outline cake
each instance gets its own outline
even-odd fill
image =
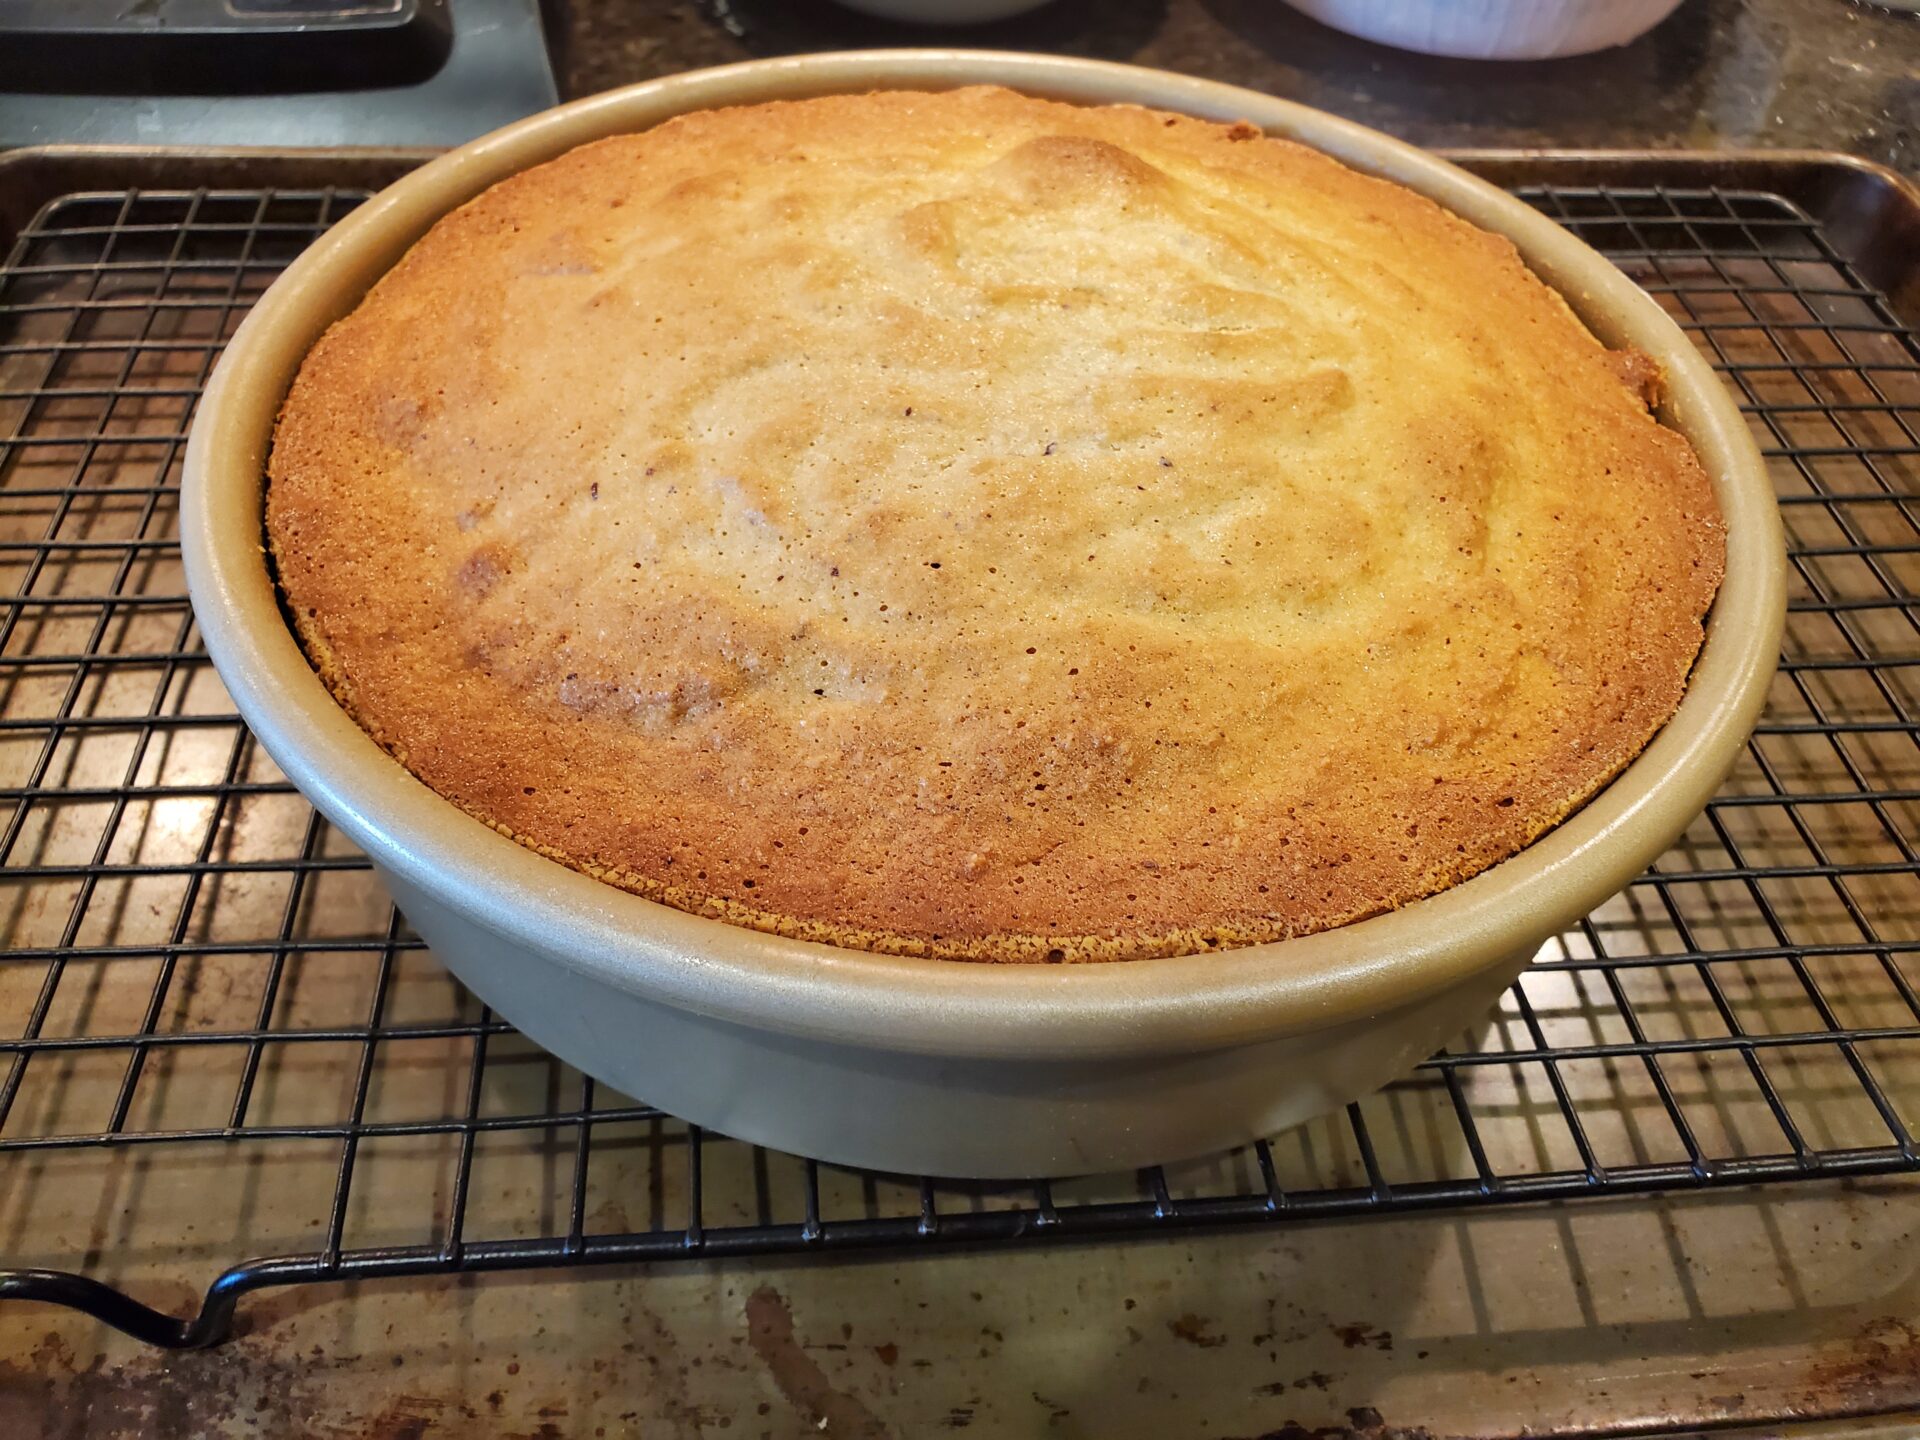
[[[978,88],[838,96],[701,112],[584,146],[496,185],[437,223],[307,357],[281,411],[267,469],[266,538],[289,615],[317,672],[359,726],[430,788],[501,833],[601,881],[719,921],[872,951],[994,962],[1142,959],[1282,939],[1346,924],[1450,887],[1523,848],[1589,799],[1645,747],[1681,699],[1724,564],[1723,522],[1697,457],[1652,415],[1661,377],[1646,356],[1605,349],[1511,247],[1420,196],[1258,131],[1134,107],[1084,107]]]

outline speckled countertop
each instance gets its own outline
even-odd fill
[[[1687,0],[1668,20],[1631,46],[1587,57],[1514,65],[1426,58],[1355,40],[1299,15],[1278,0],[1062,0],[1015,21],[963,29],[877,23],[819,0],[570,0],[562,84],[575,95],[686,69],[769,55],[869,46],[955,44],[1088,55],[1207,76],[1303,101],[1428,145],[1704,148],[1755,146],[1837,149],[1913,171],[1920,166],[1920,19],[1838,0]]]

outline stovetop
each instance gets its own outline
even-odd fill
[[[541,0],[0,0],[0,147],[53,143],[300,146],[451,146],[557,102],[558,95],[550,44],[557,6]]]

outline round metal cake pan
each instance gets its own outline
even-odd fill
[[[204,642],[242,715],[295,784],[374,860],[408,918],[461,980],[535,1040],[601,1080],[715,1131],[839,1163],[968,1177],[1054,1176],[1131,1167],[1225,1149],[1325,1112],[1390,1081],[1479,1019],[1544,942],[1631,880],[1693,821],[1732,766],[1764,703],[1784,622],[1785,568],[1780,521],[1764,466],[1729,396],[1677,326],[1610,263],[1520,202],[1428,154],[1349,122],[1256,92],[1139,68],[1062,57],[921,49],[775,59],[690,73],[607,93],[538,115],[442,156],[361,206],[292,265],[244,320],[205,391],[188,447],[181,511],[186,571]],[[432,792],[379,749],[333,701],[285,623],[263,551],[263,472],[277,412],[307,349],[440,217],[497,181],[581,143],[712,106],[883,88],[943,88],[988,82],[1078,103],[1133,102],[1222,121],[1246,120],[1424,193],[1483,227],[1506,234],[1602,340],[1656,356],[1670,380],[1661,418],[1687,435],[1710,474],[1727,522],[1727,572],[1680,710],[1633,764],[1580,811],[1517,856],[1441,894],[1336,930],[1287,941],[1188,957],[1070,966],[996,966],[884,956],[761,934],[670,909],[595,881],[517,845]]]

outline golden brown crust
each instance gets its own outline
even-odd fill
[[[1342,924],[1441,889],[1518,850],[1581,804],[1638,753],[1678,703],[1724,563],[1723,533],[1707,480],[1685,442],[1646,414],[1658,372],[1600,347],[1501,239],[1311,151],[1250,132],[1128,107],[1087,109],[979,89],[834,98],[701,113],[585,147],[499,185],[441,222],[309,356],[284,407],[269,467],[268,538],[301,639],[335,696],[378,741],[440,793],[522,843],[626,889],[739,924],[878,950],[991,960],[1134,958],[1274,939]]]

